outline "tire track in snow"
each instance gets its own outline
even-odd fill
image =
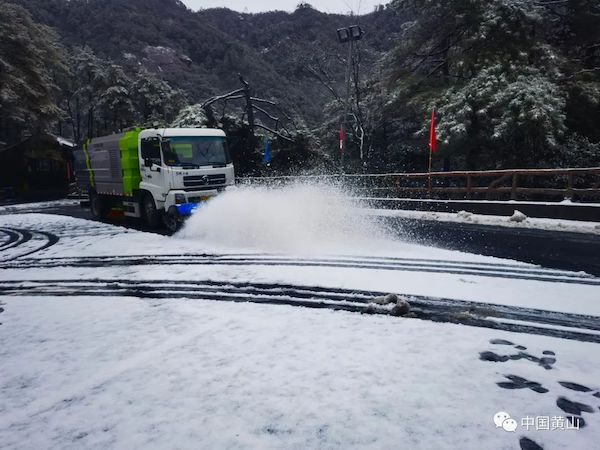
[[[3,252],[12,248],[14,248],[24,244],[32,239],[32,234],[26,230],[22,230],[7,228],[0,229],[4,233],[9,235],[9,241],[0,247],[0,252]]]
[[[189,265],[270,266],[319,267],[384,270],[482,276],[487,277],[600,286],[600,279],[588,274],[548,269],[525,265],[464,262],[436,260],[432,261],[415,259],[387,258],[308,258],[287,257],[274,255],[218,255],[202,254],[198,255],[187,254],[183,255],[170,255],[110,256],[20,259],[11,264],[0,264],[0,268],[10,269],[29,268],[84,267],[106,267],[156,265]]]
[[[4,233],[3,234],[8,237],[0,244],[0,251],[5,247],[11,244],[19,239],[19,234],[9,229],[4,229],[0,228],[0,233]]]
[[[51,233],[43,231],[9,228],[0,228],[0,232],[7,234],[10,239],[0,247],[0,261],[2,263],[10,262],[20,258],[34,254],[56,244],[60,240],[57,236]],[[26,243],[32,243],[38,239],[34,239],[40,236],[43,238],[42,244],[32,248]],[[25,244],[25,253],[19,253]],[[4,259],[4,255],[9,255]],[[6,250],[14,250],[9,252]]]
[[[0,295],[62,297],[80,296],[103,297],[108,295],[149,299],[176,299],[245,302],[339,310],[369,314],[391,314],[391,308],[373,303],[373,298],[387,294],[380,292],[281,284],[238,283],[210,281],[187,281],[167,282],[162,280],[150,281],[137,281],[114,279],[92,279],[88,280],[64,280],[0,281]],[[453,323],[518,332],[543,335],[575,340],[600,343],[600,321],[598,317],[525,308],[442,298],[399,294],[411,302],[411,312],[408,317],[432,321]]]

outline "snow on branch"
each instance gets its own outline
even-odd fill
[[[260,128],[273,134],[274,134],[282,139],[292,143],[296,141],[282,134],[281,133],[261,124],[257,123],[255,123],[255,127]]]
[[[203,103],[201,105],[202,108],[209,106],[214,103],[221,100],[225,100],[232,99],[232,97],[242,93],[244,92],[244,89],[238,89],[225,94],[218,96],[213,97],[207,100]],[[241,97],[235,97],[238,98],[243,98],[243,96],[239,96]]]

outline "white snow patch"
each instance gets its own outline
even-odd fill
[[[515,418],[566,415],[555,405],[558,395],[593,405],[593,396],[564,389],[557,381],[573,381],[599,390],[600,360],[597,344],[585,343],[448,324],[278,306],[197,301],[75,297],[71,298],[5,298],[0,331],[2,364],[0,416],[0,440],[5,448],[79,449],[84,448],[224,448],[235,449],[258,448],[396,448],[399,442],[408,449],[517,449],[519,437],[525,435],[546,448],[593,448],[600,437],[600,414],[584,414],[588,426],[579,432],[566,430],[505,432],[494,427],[493,415],[502,409]],[[500,338],[527,347],[527,352],[538,357],[547,349],[556,352],[557,363],[551,371],[527,360],[497,363],[478,360],[482,350],[509,355],[519,352],[512,345],[493,345],[488,341]],[[540,383],[551,392],[540,395],[528,389],[504,390],[495,384],[507,380],[504,375],[515,374]]]
[[[60,199],[62,200],[47,201],[41,202],[23,203],[0,206],[0,214],[4,213],[32,211],[37,211],[45,209],[59,208],[59,207],[79,205],[81,200],[77,199]]]
[[[242,265],[147,264],[99,267],[71,266],[18,268],[21,257],[10,262],[14,267],[0,270],[0,281],[72,280],[74,285],[86,280],[137,280],[175,286],[169,299],[115,298],[107,288],[105,297],[0,297],[4,311],[0,316],[0,443],[7,449],[162,448],[317,448],[340,449],[358,448],[465,449],[514,449],[523,434],[547,448],[592,448],[600,439],[600,414],[583,414],[588,426],[579,432],[562,430],[509,433],[496,429],[491,418],[501,409],[515,418],[566,415],[555,405],[558,395],[597,407],[596,397],[564,389],[557,381],[572,381],[600,391],[600,353],[596,344],[434,322],[281,306],[178,299],[176,281],[208,281],[292,284],[430,296],[600,315],[599,286],[503,278],[492,269],[486,276],[467,273],[481,267],[537,272],[545,269],[533,265],[413,244],[387,238],[384,229],[375,236],[364,235],[365,226],[379,222],[352,215],[353,206],[334,204],[310,192],[296,191],[295,203],[300,213],[285,208],[276,194],[257,196],[257,191],[242,190],[240,195],[209,203],[192,218],[194,226],[175,239],[81,219],[45,214],[0,215],[0,226],[50,232],[61,238],[55,245],[26,257],[40,263],[67,257],[108,256],[115,259],[138,255],[155,256],[212,253],[227,250],[226,258],[241,259],[260,249],[257,259],[286,256],[301,262],[307,259],[303,245],[287,245],[283,239],[298,236],[301,244],[314,237],[324,246],[308,248],[331,261],[392,262],[394,258],[415,258],[424,268],[411,271],[343,267]],[[508,339],[539,358],[545,350],[555,351],[557,362],[551,371],[525,359],[497,363],[478,360],[482,350],[510,356],[519,352],[512,346],[491,345],[491,338]],[[540,383],[551,392],[539,395],[529,389],[505,390],[496,386],[511,373]],[[441,262],[458,273],[436,273],[423,270]],[[324,237],[305,231],[317,222],[325,227]],[[553,271],[557,281],[578,275],[564,271]],[[249,223],[225,224],[219,232],[219,221],[248,219]],[[3,250],[7,257],[18,256],[20,246]],[[28,251],[42,242],[39,236],[26,243]],[[263,219],[271,213],[280,230]],[[319,220],[318,213],[332,209],[329,218]],[[276,219],[278,214],[291,214],[290,220]],[[278,249],[276,254],[265,252],[264,248]],[[232,203],[242,209],[232,214]],[[200,212],[210,213],[202,222]]]

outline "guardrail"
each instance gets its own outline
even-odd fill
[[[255,177],[240,178],[241,184],[279,185],[300,181],[327,182],[349,186],[354,192],[383,197],[491,200],[543,200],[554,201],[568,199],[575,201],[591,201],[600,199],[600,167],[585,168],[541,169],[519,169],[417,173],[354,174],[305,175],[295,176]]]

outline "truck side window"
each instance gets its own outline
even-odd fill
[[[148,158],[151,159],[154,164],[161,165],[160,148],[159,138],[146,138],[141,140],[141,155],[144,160]]]

